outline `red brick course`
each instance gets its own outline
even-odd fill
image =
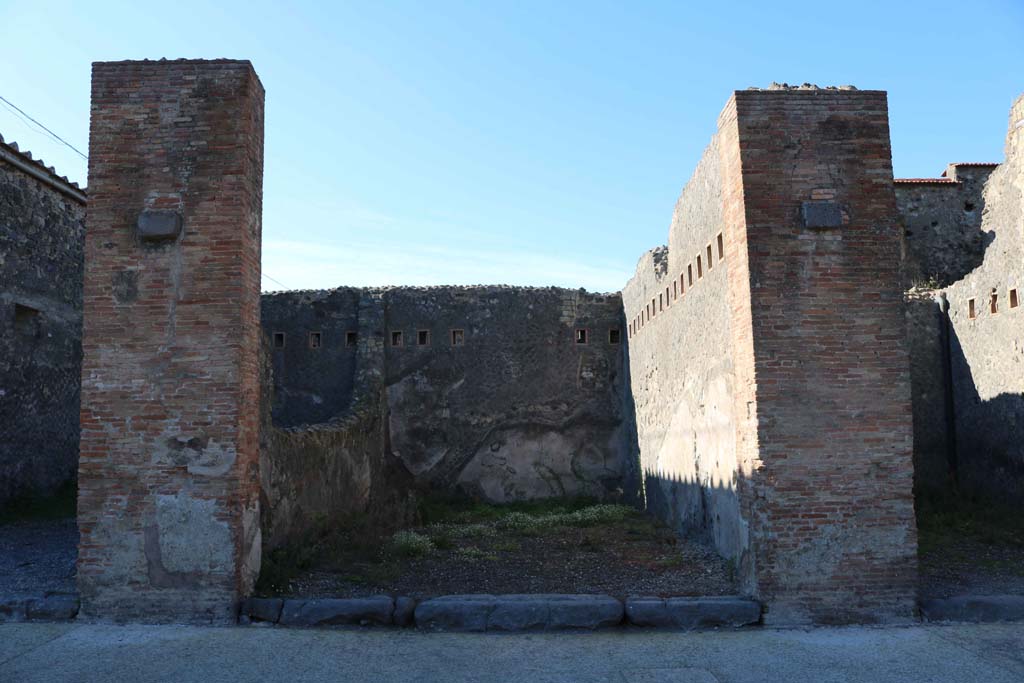
[[[231,620],[238,598],[249,592],[259,566],[258,480],[259,396],[258,383],[263,87],[248,61],[183,61],[95,63],[93,69],[88,205],[86,225],[79,518],[81,535],[78,576],[85,614],[115,618]],[[184,225],[177,239],[159,244],[141,241],[135,223],[144,210],[176,211]]]
[[[751,523],[755,592],[769,604],[766,621],[867,621],[909,618],[913,613],[916,579],[916,534],[912,494],[912,431],[909,374],[899,273],[900,239],[893,187],[886,95],[880,91],[737,91],[722,117],[728,131],[735,111],[740,185],[730,181],[725,199],[737,388],[737,414],[755,418],[756,439],[740,421],[740,462],[751,466],[740,480],[742,506]],[[826,228],[805,227],[801,206],[808,201],[835,201],[842,210],[842,225]],[[736,159],[730,155],[726,168],[736,179]],[[735,250],[745,251],[746,259],[732,258]]]

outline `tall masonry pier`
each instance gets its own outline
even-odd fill
[[[155,61],[97,63],[93,65],[88,202],[86,225],[79,512],[80,540],[78,574],[83,613],[98,618],[232,622],[240,598],[250,592],[260,566],[258,482],[258,395],[259,309],[264,90],[249,61]]]

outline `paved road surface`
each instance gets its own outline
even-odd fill
[[[921,626],[901,628],[847,628],[681,633],[626,631],[574,634],[429,634],[397,630],[308,630],[273,628],[212,628],[177,626],[120,626],[77,624],[0,624],[0,679],[3,683],[161,681],[245,682],[340,681],[402,682],[425,681],[451,683],[478,681],[561,683],[572,681],[632,683],[831,682],[954,682],[1019,683],[1024,680],[1024,624]]]

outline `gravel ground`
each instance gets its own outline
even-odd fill
[[[526,536],[507,529],[489,537],[454,538],[450,548],[436,548],[423,557],[402,558],[390,557],[378,549],[376,553],[340,553],[332,557],[313,558],[312,567],[291,579],[285,588],[271,593],[309,597],[357,597],[385,593],[422,599],[441,595],[475,593],[508,594],[567,593],[601,593],[623,598],[632,595],[682,596],[687,595],[726,595],[739,593],[729,565],[712,549],[696,541],[682,540],[638,513],[622,523],[607,523],[582,528],[558,527]],[[419,533],[428,534],[430,529],[417,529]]]
[[[1009,544],[990,544],[975,539],[962,537],[947,540],[920,554],[920,594],[922,598],[942,598],[965,594],[984,595],[1010,594],[1024,595],[1024,546]]]
[[[0,525],[0,596],[35,595],[46,593],[69,593],[77,591],[75,583],[78,535],[76,519],[56,519],[12,521]]]

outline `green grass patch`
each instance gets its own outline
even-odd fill
[[[598,501],[592,498],[582,497],[567,499],[545,499],[497,505],[470,499],[438,496],[423,499],[420,504],[420,516],[424,524],[431,525],[448,523],[465,524],[494,522],[510,513],[521,513],[537,516],[572,513],[596,505]]]

